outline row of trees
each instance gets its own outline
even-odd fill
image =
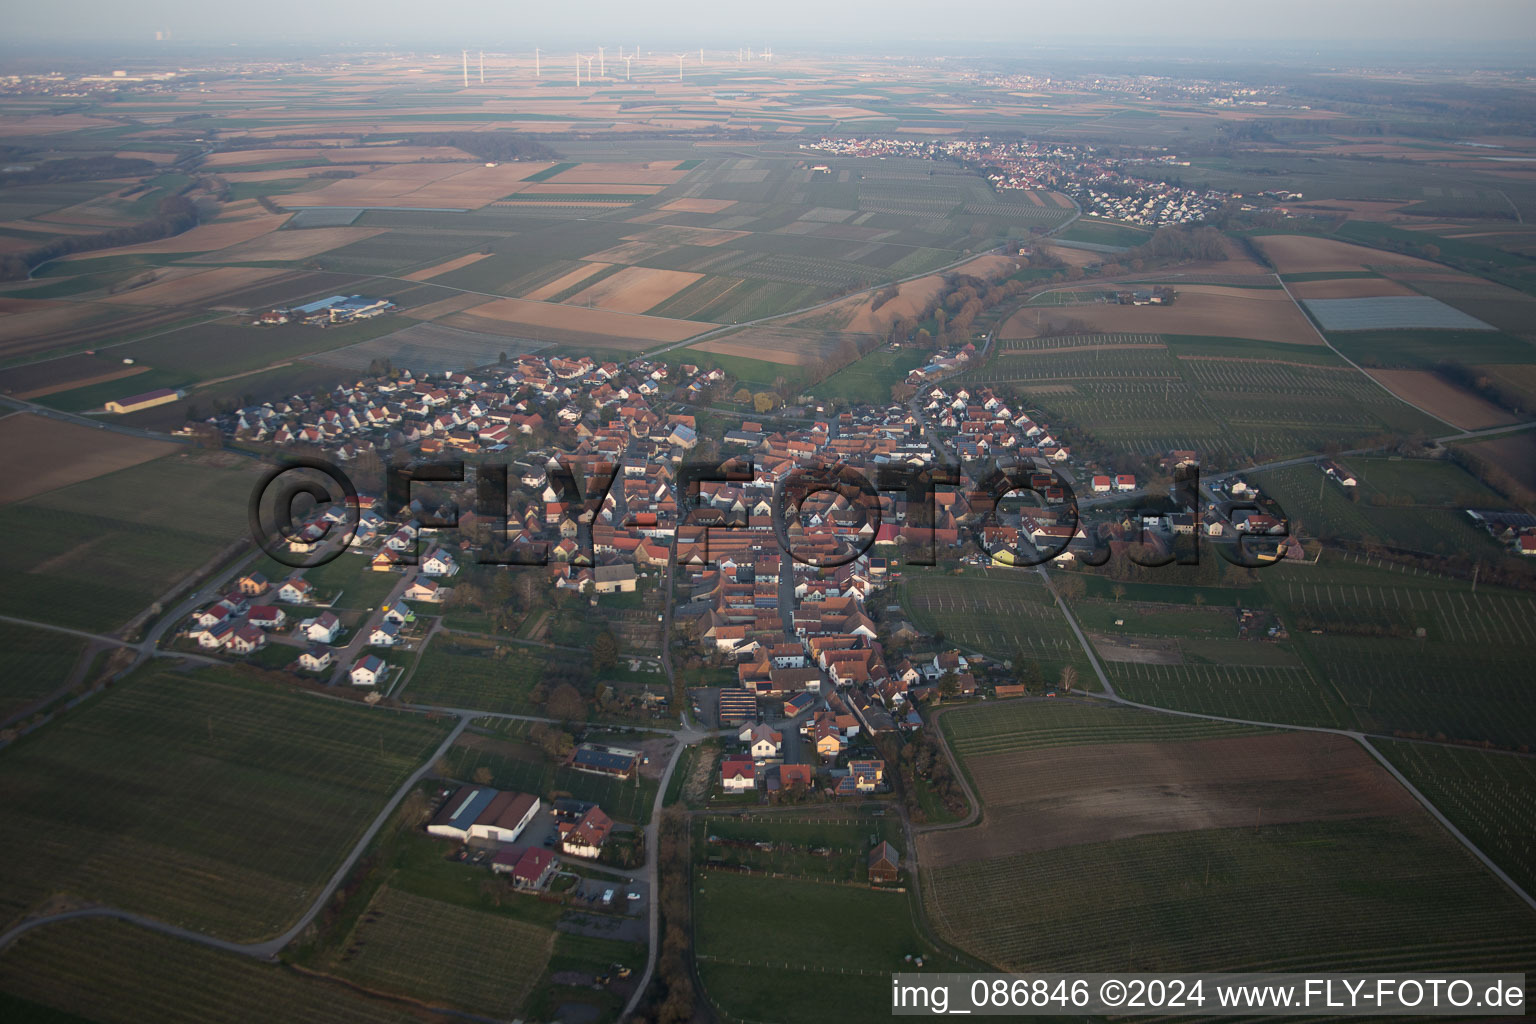
[[[185,196],[177,195],[161,200],[157,207],[155,216],[140,223],[91,234],[62,236],[26,252],[0,256],[0,280],[21,280],[26,278],[34,268],[48,261],[76,253],[136,244],[174,236],[190,229],[198,223],[197,207]]]
[[[156,173],[157,166],[148,159],[108,156],[75,157],[45,161],[24,170],[14,170],[0,173],[0,186],[18,186],[132,177]]]
[[[662,925],[656,972],[651,991],[636,1020],[658,1024],[682,1024],[693,1019],[696,1000],[692,968],[690,876],[691,849],[689,819],[681,808],[675,806],[663,810],[658,826],[657,870],[658,874],[657,895]]]

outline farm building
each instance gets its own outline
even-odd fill
[[[641,754],[636,751],[587,743],[583,743],[574,750],[571,766],[579,770],[597,774],[609,775],[624,779],[632,777],[640,762]]]
[[[720,689],[718,696],[719,706],[719,717],[721,722],[742,722],[756,717],[757,710],[755,697],[751,691],[737,688]]]
[[[535,848],[507,847],[497,853],[491,863],[493,872],[511,875],[514,886],[520,889],[542,890],[558,868],[558,861],[550,851]]]
[[[868,864],[868,878],[871,883],[892,883],[898,880],[899,868],[899,854],[888,841],[882,841],[870,852]]]
[[[501,792],[496,794],[469,827],[469,838],[505,843],[513,843],[532,820],[540,806],[539,798],[530,794],[514,792]]]
[[[489,787],[465,785],[461,787],[449,798],[427,826],[428,833],[435,836],[466,841],[476,839],[507,843],[513,842],[537,813],[541,802],[534,795],[512,792],[502,792]]]
[[[633,592],[636,587],[636,573],[633,563],[607,566],[598,566],[593,569],[593,588],[596,593],[601,594],[620,592]]]
[[[176,389],[159,389],[105,403],[106,412],[124,414],[158,406],[179,400],[186,395],[184,391]]]

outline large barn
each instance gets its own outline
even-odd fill
[[[431,835],[463,841],[474,839],[506,843],[513,842],[537,813],[541,801],[531,794],[499,791],[486,786],[462,786],[450,797],[428,825],[427,830]]]

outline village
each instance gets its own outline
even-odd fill
[[[995,142],[987,138],[938,141],[898,138],[822,138],[801,148],[843,157],[899,157],[934,160],[950,160],[977,167],[997,190],[1057,190],[1074,199],[1086,217],[1111,219],[1144,226],[1198,223],[1230,203],[1243,199],[1242,194],[1180,186],[1139,176],[1135,171],[1139,167],[1175,168],[1183,165],[1176,156],[1164,153],[1144,158],[1111,157],[1092,146],[1031,141]]]
[[[491,368],[419,378],[403,370],[342,385],[332,392],[242,408],[214,421],[232,441],[310,452],[362,472],[369,461],[480,457],[508,465],[501,509],[485,509],[465,485],[414,494],[408,504],[392,508],[375,490],[359,494],[356,507],[317,506],[283,543],[292,557],[334,548],[343,530],[347,559],[367,558],[373,571],[398,576],[386,600],[349,628],[300,569],[284,580],[249,575],[186,621],[179,640],[201,651],[244,658],[273,645],[263,663],[385,695],[399,682],[398,653],[417,651],[431,633],[420,618],[445,606],[460,570],[492,551],[498,564],[531,567],[553,591],[587,596],[636,594],[675,561],[673,631],[734,684],[695,692],[703,718],[719,727],[750,728],[770,710],[781,716],[782,748],[742,734],[753,763],[722,767],[721,788],[772,791],[817,781],[842,794],[880,791],[883,771],[867,741],[883,732],[919,724],[914,708],[923,700],[1013,685],[1017,670],[952,649],[889,658],[877,622],[905,564],[916,566],[1096,565],[1132,545],[1143,558],[1168,558],[1197,540],[1239,548],[1260,561],[1304,556],[1281,516],[1237,476],[1175,506],[1136,474],[1075,457],[1068,441],[985,386],[946,386],[942,381],[970,364],[973,346],[935,353],[908,378],[917,390],[908,404],[862,406],[794,423],[749,413],[720,437],[701,440],[694,414],[661,410],[729,385],[722,371],[641,359],[622,365],[585,358],[523,356]],[[914,506],[903,490],[882,491],[876,508],[818,489],[788,508],[778,494],[797,474],[835,466],[867,479],[942,465],[960,466],[956,485],[933,490],[929,507]],[[1170,481],[1199,462],[1196,451],[1169,452],[1159,469]],[[995,467],[1006,473],[1013,493],[994,499],[976,483]],[[922,637],[908,623],[887,624],[909,650]],[[782,516],[788,552],[774,528]]]

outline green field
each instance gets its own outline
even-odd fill
[[[1038,575],[1021,569],[969,570],[962,576],[909,573],[900,590],[902,608],[918,628],[929,633],[942,632],[946,644],[1008,660],[1018,651],[1038,660],[1045,679],[1053,683],[1064,665],[1077,666],[1079,686],[1097,687],[1082,650],[1055,601]]]
[[[89,919],[48,925],[26,934],[0,956],[0,1016],[13,1021],[75,1022],[92,1021],[102,1024],[134,1024],[149,1020],[171,1024],[263,1024],[270,1021],[346,1021],[361,1024],[411,1024],[422,1020],[421,1014],[399,1004],[367,996],[346,986],[232,953],[226,953],[113,920]],[[75,1017],[48,1017],[44,1006]]]
[[[636,824],[648,823],[658,787],[656,780],[639,774],[628,781],[549,763],[534,747],[486,742],[477,737],[454,744],[443,757],[450,777],[466,781],[472,780],[480,768],[489,769],[494,787],[531,793],[547,800],[561,795],[597,803],[615,820]]]
[[[1355,724],[1343,700],[1326,682],[1318,680],[1304,665],[1280,666],[1217,664],[1192,664],[1166,665],[1110,662],[1104,666],[1117,693],[1126,698],[1151,705],[1220,716],[1277,723],[1346,728]],[[1259,640],[1246,643],[1262,651]]]
[[[555,939],[554,931],[498,914],[474,910],[384,887],[379,889],[348,939],[338,975],[371,989],[406,993],[429,1003],[507,1019],[514,1018],[548,963]]]
[[[1164,714],[1107,703],[1060,697],[1055,699],[1009,701],[993,705],[979,705],[947,710],[938,719],[952,751],[963,762],[972,757],[1067,746],[1216,739],[1225,737],[1265,734],[1267,729]]]
[[[246,460],[232,460],[233,468],[224,468],[187,456],[173,455],[0,507],[0,526],[14,539],[0,556],[0,569],[10,578],[27,581],[25,587],[8,588],[0,599],[0,613],[89,630],[115,630],[248,531],[246,509],[256,465]]]
[[[0,894],[0,911],[10,920],[56,894],[67,893],[231,939],[250,940],[278,934],[303,911],[354,841],[409,773],[425,761],[446,733],[446,726],[417,716],[325,701],[264,682],[239,669],[178,670],[160,663],[141,670],[89,704],[0,753],[0,769],[8,781],[0,800],[0,848],[9,867]]]
[[[902,382],[910,371],[924,363],[925,354],[915,350],[894,350],[881,348],[834,374],[816,386],[812,393],[821,398],[837,398],[846,402],[885,405],[891,403],[891,387]]]
[[[1129,248],[1143,244],[1151,238],[1151,232],[1131,225],[1110,221],[1081,217],[1056,236],[1062,240]]]
[[[1403,817],[1157,834],[957,865],[926,873],[924,890],[930,914],[948,923],[947,933],[962,947],[1005,970],[1215,970],[1304,969],[1404,971],[1416,969],[1529,971],[1536,962],[1536,916],[1424,814]]]
[[[1530,757],[1465,748],[1377,739],[1373,744],[1464,834],[1529,893],[1536,892],[1536,763]]]
[[[85,641],[67,634],[30,628],[0,621],[0,718],[6,717],[35,701],[47,696],[62,686],[85,647]]]
[[[411,703],[468,708],[484,711],[528,714],[541,713],[529,696],[543,669],[543,659],[535,649],[519,645],[509,645],[494,649],[454,644],[446,635],[434,639],[423,654],[404,691],[396,695]],[[501,657],[494,656],[495,649],[503,652]]]
[[[908,894],[870,891],[867,887],[759,877],[723,871],[696,872],[693,912],[698,970],[709,1000],[729,1016],[764,1022],[889,1019],[889,973],[906,968],[905,955],[924,955],[926,970],[961,969],[916,933]],[[751,941],[743,941],[742,922],[752,921]]]

